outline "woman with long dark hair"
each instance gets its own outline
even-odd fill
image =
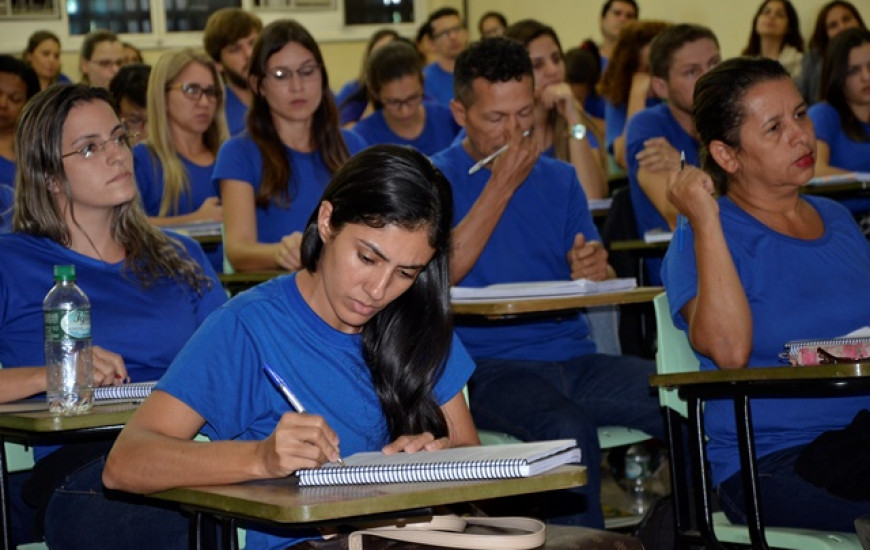
[[[225,253],[233,269],[240,271],[277,269],[294,270],[300,267],[299,247],[305,223],[334,172],[355,152],[365,145],[356,135],[340,130],[336,105],[329,90],[329,82],[323,58],[316,41],[302,25],[292,20],[277,20],[265,27],[254,44],[249,75],[253,99],[247,120],[247,132],[229,139],[220,149],[212,178],[219,187],[223,208]]]
[[[564,56],[560,42],[553,28],[531,19],[525,19],[510,25],[504,35],[523,44],[529,53],[534,71],[535,95],[534,130],[532,138],[544,154],[567,162],[573,166],[588,199],[598,199],[607,196],[608,192],[602,152],[592,132],[592,120],[576,100],[570,87],[565,81]]]
[[[845,29],[858,27],[866,30],[866,26],[858,10],[852,3],[845,0],[832,0],[821,7],[818,13],[812,34],[809,40],[807,50],[803,58],[801,72],[796,81],[797,86],[808,103],[812,104],[820,100],[822,73],[822,69],[830,42],[834,37]]]
[[[741,53],[745,56],[761,56],[779,61],[794,79],[799,77],[804,49],[804,41],[800,31],[800,25],[797,12],[790,0],[765,0],[759,7],[753,19],[752,27],[747,45]]]
[[[387,27],[376,31],[372,34],[367,42],[358,77],[346,83],[335,96],[335,100],[338,107],[342,126],[350,128],[358,121],[370,113],[372,108],[369,98],[366,83],[366,73],[369,58],[377,49],[399,38],[399,34],[394,30]]]
[[[312,468],[359,451],[412,452],[479,443],[462,391],[474,364],[453,334],[449,298],[449,257],[453,199],[446,178],[420,153],[405,147],[380,144],[358,154],[337,173],[308,222],[302,244],[302,270],[267,282],[237,297],[209,319],[176,360],[171,369],[121,433],[107,463],[103,479],[108,487],[144,493],[185,485],[207,485],[286,477],[301,468]],[[266,533],[248,531],[248,547],[278,549],[315,535],[291,531]],[[309,413],[294,413],[263,372],[267,364],[288,383]],[[202,429],[215,442],[207,444],[187,441]]]

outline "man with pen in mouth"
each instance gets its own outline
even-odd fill
[[[454,196],[454,224],[450,276],[453,285],[477,287],[500,283],[580,279],[599,281],[615,276],[590,215],[585,196],[572,165],[542,156],[530,135],[534,111],[533,72],[528,53],[521,44],[495,37],[471,45],[458,56],[455,69],[455,99],[450,103],[454,116],[467,133],[465,139],[433,157],[433,161],[450,180]],[[575,437],[580,445],[588,472],[588,486],[548,499],[545,515],[555,522],[602,528],[603,516],[599,498],[601,457],[597,437],[597,426],[615,424],[636,428],[662,438],[663,430],[658,404],[648,388],[648,375],[655,371],[652,362],[631,357],[598,354],[584,316],[574,313],[555,318],[516,319],[482,326],[457,326],[457,333],[478,366],[469,383],[472,413],[477,427],[506,433],[525,441]]]

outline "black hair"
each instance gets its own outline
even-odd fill
[[[151,69],[150,65],[139,63],[130,64],[122,66],[109,83],[108,89],[112,100],[113,107],[117,113],[120,112],[120,106],[121,100],[125,97],[140,107],[145,108],[147,104],[147,87]]]
[[[843,130],[847,137],[855,141],[866,142],[870,141],[870,137],[848,103],[845,93],[846,81],[849,75],[849,55],[852,49],[870,42],[870,31],[860,28],[850,28],[842,31],[833,38],[829,44],[822,71],[821,86],[821,99],[828,102],[838,112]]]
[[[459,12],[455,8],[449,7],[442,7],[431,13],[427,19],[425,26],[426,27],[426,31],[430,39],[434,39],[433,33],[434,29],[432,24],[434,21],[443,17],[451,16],[455,16],[462,20]]]
[[[525,19],[516,22],[506,29],[505,36],[518,41],[527,48],[531,42],[542,36],[548,36],[552,38],[556,44],[561,55],[562,47],[558,36],[553,28],[538,21],[533,19]]]
[[[453,205],[449,183],[440,171],[422,154],[410,147],[391,145],[376,145],[357,154],[338,170],[324,192],[322,200],[331,203],[330,229],[336,234],[349,224],[363,224],[376,228],[394,225],[411,230],[427,228],[434,255],[410,288],[367,322],[362,330],[363,355],[372,375],[372,380],[384,413],[391,438],[429,431],[437,438],[449,435],[446,420],[433,395],[433,390],[440,377],[451,348],[453,329],[449,295],[449,260]],[[318,230],[318,208],[310,217],[302,238],[301,259],[305,270],[316,272],[325,245]]]
[[[571,84],[586,84],[590,86],[590,93],[596,93],[595,86],[600,78],[600,72],[598,60],[594,53],[582,47],[569,49],[564,55],[565,71],[565,77],[567,82]]]
[[[474,101],[472,83],[477,78],[482,78],[491,83],[513,81],[521,81],[524,75],[534,79],[531,61],[528,53],[524,46],[515,40],[503,37],[494,37],[473,43],[462,51],[456,59],[454,70],[454,94],[456,99],[466,107],[470,106]]]
[[[635,0],[607,0],[602,6],[600,17],[604,18],[614,2],[620,2],[629,4],[633,6],[636,14],[636,18],[640,17],[639,7]]]
[[[692,24],[678,24],[666,28],[657,34],[650,43],[649,60],[651,75],[667,80],[673,61],[674,54],[686,44],[705,39],[712,40],[719,48],[719,42],[712,30],[704,26]]]
[[[808,47],[816,51],[824,57],[831,39],[828,35],[827,24],[827,17],[830,11],[837,7],[840,7],[850,12],[855,19],[859,27],[867,29],[860,13],[852,3],[844,0],[832,0],[821,7],[818,13],[814,27],[813,33],[808,41]]]
[[[8,55],[0,55],[0,72],[12,74],[17,76],[24,82],[26,89],[26,99],[28,100],[40,91],[40,84],[37,76],[34,70],[23,61],[15,57]]]
[[[367,65],[365,81],[368,91],[370,100],[376,109],[381,109],[383,106],[378,97],[383,86],[388,83],[409,75],[416,76],[422,85],[423,79],[423,63],[415,47],[411,44],[403,40],[396,40],[375,51],[371,56]]]
[[[746,115],[743,100],[748,91],[757,84],[778,79],[790,79],[789,74],[778,61],[760,57],[739,57],[724,61],[699,78],[695,86],[692,118],[701,146],[701,167],[710,174],[718,192],[723,195],[728,191],[728,174],[716,162],[708,152],[711,141],[718,140],[735,149],[741,148],[740,130]]]
[[[761,38],[756,29],[757,21],[763,10],[770,2],[775,1],[782,3],[786,13],[787,21],[786,33],[783,38],[783,47],[787,45],[791,46],[800,52],[804,52],[804,41],[800,31],[800,26],[797,12],[790,0],[764,0],[761,4],[752,20],[752,26],[748,43],[741,54],[748,56],[761,54]]]

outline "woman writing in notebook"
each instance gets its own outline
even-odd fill
[[[294,20],[277,20],[265,27],[255,43],[251,57],[249,79],[253,98],[247,121],[247,132],[229,139],[220,149],[212,178],[219,187],[223,212],[225,253],[235,271],[282,269],[293,270],[301,268],[299,247],[306,220],[315,208],[330,177],[352,154],[366,146],[359,137],[340,129],[336,105],[330,92],[326,68],[318,44],[306,29]]]
[[[53,265],[74,264],[78,284],[91,300],[94,376],[97,385],[158,379],[199,324],[227,298],[198,244],[184,237],[171,238],[150,224],[140,206],[125,129],[116,116],[104,90],[78,85],[55,85],[37,94],[23,110],[15,138],[29,146],[17,148],[18,173],[12,234],[0,236],[0,358],[4,399],[45,391],[42,300],[52,285]],[[33,483],[31,503],[45,513],[45,537],[52,548],[129,548],[124,541],[102,532],[76,533],[66,530],[69,511],[107,505],[98,488],[104,448],[91,451],[87,452],[60,460],[65,452],[37,447]],[[163,548],[151,533],[142,539]],[[21,500],[21,491],[13,484],[12,498]],[[58,486],[46,486],[46,481],[57,475]],[[83,468],[65,480],[72,467]],[[22,503],[14,509],[21,512],[30,509]],[[81,521],[78,526],[93,526],[91,521]],[[126,534],[120,529],[110,534]]]
[[[120,435],[107,463],[103,481],[108,487],[143,493],[184,485],[207,485],[286,477],[301,468],[312,468],[358,451],[411,452],[479,443],[462,391],[474,365],[452,331],[448,286],[448,262],[452,209],[449,184],[422,154],[405,147],[381,145],[360,152],[337,173],[307,224],[301,246],[301,271],[274,279],[234,298],[203,325]],[[248,531],[249,547],[277,549],[316,535],[297,531],[267,533]],[[263,371],[266,364],[283,378],[309,413],[296,414]],[[189,441],[199,430],[212,438],[212,444]]]
[[[702,170],[688,167],[672,176],[668,198],[690,222],[682,229],[683,247],[671,246],[665,258],[662,274],[675,324],[686,331],[703,370],[753,368],[777,365],[784,343],[794,339],[839,337],[867,324],[870,299],[870,246],[845,207],[828,199],[801,194],[801,189],[813,175],[816,141],[805,103],[783,66],[773,60],[738,58],[723,62],[696,83],[693,119],[703,149]],[[845,500],[807,482],[793,468],[804,447],[823,432],[847,426],[859,410],[870,407],[870,396],[793,399],[755,399],[752,412],[765,524],[851,532],[853,519],[870,511],[870,502]],[[732,521],[746,523],[733,409],[730,401],[708,401],[704,413],[709,439],[707,451],[723,510]]]

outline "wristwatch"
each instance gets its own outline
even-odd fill
[[[571,138],[580,141],[586,137],[587,129],[585,125],[581,123],[579,123],[570,127],[568,131]]]

